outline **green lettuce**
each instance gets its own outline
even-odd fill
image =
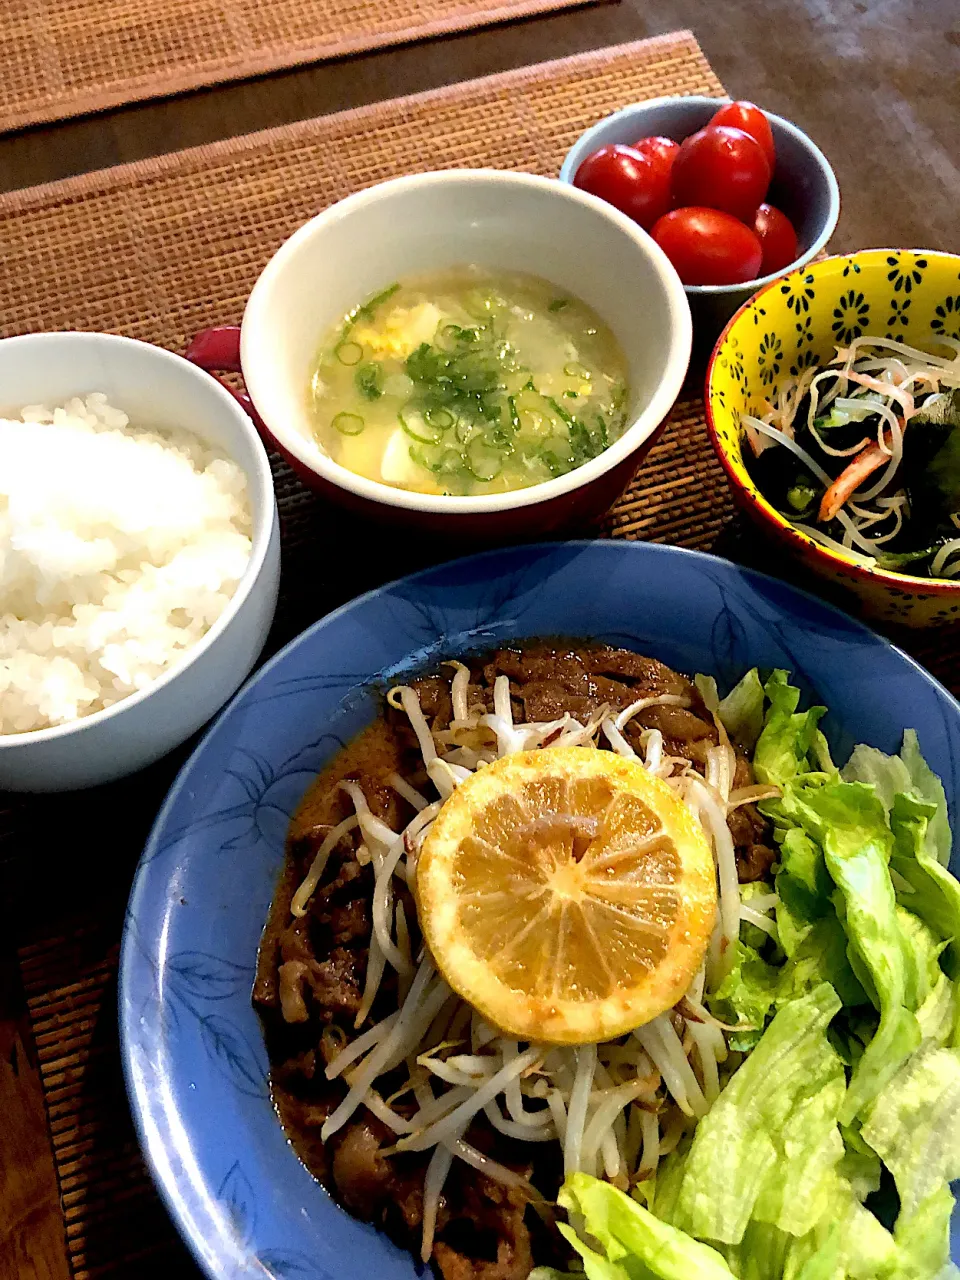
[[[912,790],[922,800],[934,807],[936,813],[930,818],[926,835],[926,846],[929,853],[943,866],[949,864],[953,843],[949,820],[946,796],[942,781],[929,767],[921,754],[916,730],[909,729],[904,732],[901,756],[910,774]]]
[[[560,1230],[582,1259],[588,1280],[687,1280],[695,1275],[699,1280],[731,1280],[733,1274],[717,1251],[671,1226],[608,1183],[581,1173],[569,1176],[558,1196],[558,1203],[571,1214],[581,1216],[587,1232],[603,1249],[604,1255],[596,1254],[569,1226],[561,1225]]]
[[[833,782],[794,798],[794,811],[808,833],[823,848],[827,869],[838,890],[834,901],[848,939],[848,956],[852,969],[880,1012],[879,1027],[855,1067],[839,1119],[849,1125],[877,1094],[920,1042],[919,1026],[909,1003],[917,995],[911,979],[915,972],[914,953],[902,927],[888,865],[893,844],[884,809],[873,788],[861,783]]]
[[[779,974],[776,1001],[778,1007],[791,1000],[807,994],[822,982],[827,982],[833,987],[845,1008],[854,1007],[869,1003],[869,999],[851,967],[847,954],[848,938],[836,914],[831,910],[830,914],[818,920],[806,929]]]
[[[826,1029],[841,1004],[831,986],[823,984],[805,997],[791,1002],[778,1012],[756,1048],[738,1069],[698,1127],[683,1163],[683,1175],[671,1219],[674,1225],[696,1237],[738,1245],[759,1201],[764,1215],[782,1229],[802,1234],[814,1209],[816,1175],[842,1156],[842,1144],[831,1139],[843,1097],[845,1078],[841,1061],[827,1040]],[[789,1180],[795,1202],[785,1203],[775,1187]]]
[[[906,988],[906,1003],[909,1008],[917,1010],[926,1002],[936,986],[942,973],[939,958],[946,944],[941,942],[937,934],[918,916],[898,905],[896,913],[904,943],[904,952],[906,960],[905,982]]]
[[[891,756],[863,744],[856,747],[842,772],[843,780],[872,784],[886,811],[890,813],[897,795],[910,796],[932,807],[924,840],[926,851],[944,867],[949,863],[952,842],[946,798],[942,782],[926,763],[920,751],[916,730],[909,729],[904,732],[900,755]]]
[[[960,1052],[938,1047],[935,1042],[926,1042],[893,1076],[865,1114],[861,1131],[863,1139],[881,1158],[894,1177],[900,1199],[901,1213],[909,1218],[929,1196],[942,1185],[960,1176]]]
[[[940,811],[932,804],[908,794],[898,794],[892,802],[890,821],[894,839],[891,868],[910,890],[900,894],[902,904],[932,928],[940,938],[950,943],[945,962],[950,975],[955,978],[960,976],[960,883],[941,863],[938,856],[938,837],[931,835],[931,826]]]
[[[934,1190],[908,1215],[901,1212],[894,1226],[894,1237],[897,1249],[896,1263],[889,1280],[947,1280],[960,1274],[950,1261],[950,1226],[954,1205],[954,1198],[947,1184],[942,1184]]]
[[[841,771],[842,780],[849,782],[859,782],[873,787],[885,810],[889,815],[895,795],[909,792],[912,786],[911,774],[901,756],[887,754],[871,746],[859,744],[854,749],[847,763]]]
[[[734,958],[730,969],[720,986],[708,999],[711,1010],[720,1020],[732,1024],[744,1024],[744,1028],[728,1037],[729,1047],[739,1051],[750,1051],[759,1042],[778,990],[780,979],[780,971],[765,961],[753,948],[738,939],[734,944]]]
[[[822,763],[821,759],[813,760],[811,754],[821,742],[817,729],[820,718],[825,714],[826,707],[813,707],[802,713],[797,711],[800,694],[799,689],[789,684],[787,671],[774,670],[763,689],[770,702],[763,729],[757,742],[753,763],[754,771],[758,781],[782,786],[797,776],[812,771]]]
[[[960,1046],[960,1037],[958,1023],[960,1016],[960,1004],[957,999],[957,991],[955,985],[942,972],[932,991],[917,1011],[917,1018],[923,1042],[929,1040],[942,1047],[947,1046],[956,1047]]]
[[[831,899],[834,886],[827,871],[822,849],[798,826],[790,826],[779,832],[780,854],[780,867],[774,880],[779,900],[776,916],[780,945],[787,956],[792,957],[811,925],[822,919],[836,915]]]
[[[764,689],[757,668],[753,668],[747,672],[733,689],[719,703],[720,718],[731,739],[745,750],[749,751],[753,749],[764,726]]]

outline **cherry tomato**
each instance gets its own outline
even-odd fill
[[[683,207],[664,214],[653,226],[651,234],[670,259],[684,284],[695,285],[721,285],[741,283],[757,277],[763,256],[760,241],[752,230],[730,214],[708,207]]]
[[[795,230],[789,219],[780,211],[768,203],[762,203],[758,209],[754,223],[754,231],[760,241],[762,252],[761,275],[766,275],[783,269],[795,261],[798,255],[798,243]]]
[[[632,147],[642,154],[650,157],[653,163],[659,165],[669,177],[675,158],[679,151],[680,144],[666,136],[652,136],[639,139]]]
[[[775,146],[771,126],[765,114],[753,104],[747,101],[736,101],[723,105],[710,120],[709,126],[729,126],[740,129],[756,139],[763,150],[772,174],[775,168]]]
[[[720,209],[751,225],[758,207],[765,197],[770,179],[770,169],[760,144],[744,131],[726,126],[708,126],[687,138],[681,145],[672,169],[672,183],[675,206],[705,206]]]
[[[645,229],[649,229],[658,218],[670,208],[670,172],[661,163],[629,146],[616,144],[602,147],[587,157],[579,167],[574,179],[574,185],[603,199],[635,220]]]

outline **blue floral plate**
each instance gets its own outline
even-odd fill
[[[265,1047],[250,999],[257,945],[281,862],[288,819],[315,773],[376,714],[369,686],[452,655],[522,638],[557,635],[595,637],[653,655],[682,670],[711,672],[727,687],[752,665],[789,667],[809,694],[830,708],[824,726],[840,760],[859,739],[895,751],[905,725],[917,728],[924,754],[952,796],[960,795],[960,707],[921,667],[858,622],[780,582],[703,554],[652,545],[610,541],[537,546],[487,553],[414,575],[361,597],[314,625],[262,668],[221,715],[178,777],[145,849],[130,899],[121,960],[120,1017],[128,1089],[144,1152],[179,1230],[211,1278],[280,1277],[286,1280],[408,1280],[420,1272],[409,1256],[338,1208],[306,1171],[288,1144],[269,1101]],[[954,1257],[960,1257],[960,1228],[954,1219]]]

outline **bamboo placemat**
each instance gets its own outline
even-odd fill
[[[306,63],[322,61],[412,41],[441,36],[592,3],[597,0],[216,0],[31,0],[0,0],[0,132],[99,111],[148,98],[164,97],[208,85],[242,79]]]
[[[601,115],[629,101],[668,93],[723,92],[692,35],[684,32],[544,65],[0,198],[0,333],[62,328],[106,328],[181,350],[191,334],[210,323],[238,321],[247,292],[270,253],[303,219],[347,192],[401,172],[457,165],[485,165],[555,173],[575,135]],[[0,861],[25,943],[18,953],[59,1178],[69,1256],[75,1279],[196,1275],[142,1168],[123,1092],[116,1035],[115,999],[118,940],[130,877],[154,812],[186,749],[136,779],[86,794],[0,802]],[[285,548],[281,604],[270,646],[281,643],[356,592],[439,558],[431,543],[377,539],[309,496],[282,463],[274,462]],[[701,401],[693,393],[676,405],[666,432],[609,520],[606,532],[615,537],[644,538],[742,556],[725,481],[706,440]]]

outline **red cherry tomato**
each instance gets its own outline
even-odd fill
[[[761,275],[766,275],[783,269],[795,261],[798,255],[798,243],[795,230],[789,219],[779,210],[767,203],[762,203],[758,209],[754,223],[754,231],[760,241],[762,250]]]
[[[670,212],[659,219],[650,233],[670,259],[684,284],[695,285],[721,285],[741,283],[757,277],[762,259],[761,244],[752,230],[728,213],[707,207],[684,207]]]
[[[649,229],[658,218],[670,208],[670,172],[663,164],[629,146],[616,144],[602,147],[587,157],[579,167],[574,178],[574,185],[603,199],[631,217],[645,229]]]
[[[710,126],[728,126],[740,129],[756,139],[763,150],[772,174],[775,168],[775,145],[772,131],[769,121],[763,111],[748,101],[737,101],[723,105],[708,122]]]
[[[675,159],[681,145],[669,137],[661,136],[652,136],[639,139],[632,147],[642,154],[648,156],[655,165],[659,165],[669,177]]]
[[[748,133],[726,126],[708,126],[687,138],[681,145],[672,169],[672,183],[675,206],[705,206],[720,209],[751,225],[758,207],[765,197],[770,179],[770,169],[760,144]]]

